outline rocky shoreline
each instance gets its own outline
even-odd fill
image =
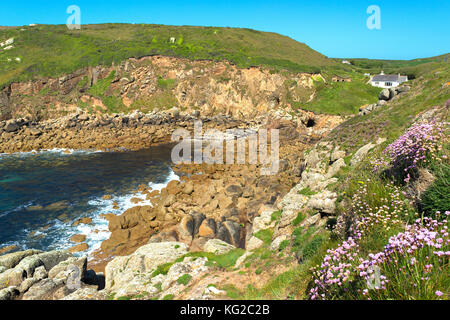
[[[134,254],[143,248],[160,244],[173,243],[187,252],[213,251],[226,245],[244,249],[254,244],[254,225],[265,212],[274,212],[293,186],[300,181],[304,168],[303,151],[325,136],[338,123],[319,119],[313,128],[299,124],[300,120],[266,119],[243,122],[224,116],[204,119],[204,130],[211,128],[222,130],[233,128],[259,127],[280,130],[280,169],[277,175],[263,176],[258,172],[262,165],[180,165],[173,168],[180,177],[180,181],[173,181],[160,191],[142,185],[135,193],[142,195],[132,200],[137,205],[118,216],[109,213],[103,217],[109,221],[110,238],[102,243],[101,248],[82,264],[84,272],[98,273],[102,277],[112,259]],[[166,142],[175,128],[191,130],[197,115],[186,115],[177,113],[147,114],[137,112],[128,116],[121,115],[93,117],[80,113],[59,119],[36,123],[25,120],[10,120],[2,123],[2,152],[12,152],[56,148],[78,149],[93,148],[106,150],[139,149]],[[52,292],[63,283],[47,280],[52,268],[45,266],[47,278],[28,280],[32,283],[49,282]],[[21,299],[24,293],[17,289],[13,289],[3,288],[2,293],[10,298]],[[87,249],[80,236],[71,252],[82,252]],[[98,288],[83,287],[83,292],[102,300],[96,293]],[[10,267],[0,275],[9,279],[11,273],[18,266]],[[143,200],[152,202],[151,206],[139,206]],[[62,295],[53,295],[51,299],[62,299]],[[32,135],[33,130],[41,133]],[[220,241],[219,248],[214,241]]]
[[[0,153],[10,153],[49,150],[57,148],[64,149],[82,150],[91,149],[107,151],[137,150],[171,142],[171,136],[173,131],[178,128],[192,129],[194,121],[201,120],[206,128],[215,128],[221,130],[240,127],[245,128],[257,125],[259,121],[239,121],[227,116],[201,117],[195,113],[191,115],[179,112],[176,108],[167,112],[153,112],[146,114],[138,111],[127,115],[122,114],[104,115],[90,115],[82,112],[78,112],[61,118],[42,121],[32,121],[30,117],[0,121]]]

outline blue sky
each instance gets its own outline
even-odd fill
[[[86,0],[43,0],[25,1],[2,1],[0,13],[0,25],[9,26],[27,25],[32,23],[49,24],[65,24],[68,16],[65,9],[70,5],[78,5],[81,9],[81,24],[114,22],[131,23],[241,27],[280,33],[301,42],[330,57],[353,57],[387,59],[411,59],[438,55],[450,52],[450,39],[449,24],[450,0],[411,0],[407,1],[363,0],[332,0],[260,1],[232,0],[199,1],[119,0],[98,1]],[[370,15],[366,11],[371,4],[379,6],[381,13],[381,30],[369,30],[365,24]]]

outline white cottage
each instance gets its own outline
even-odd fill
[[[394,75],[385,75],[383,71],[382,71],[380,75],[376,75],[372,77],[371,81],[371,85],[376,87],[385,88],[389,88],[396,87],[405,82],[409,80],[407,76],[401,76],[400,74]]]

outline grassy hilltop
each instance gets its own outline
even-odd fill
[[[54,26],[46,25],[0,29],[0,39],[5,40],[12,37],[16,39],[15,49],[0,53],[0,87],[12,81],[22,81],[38,76],[52,77],[72,72],[84,66],[110,65],[114,62],[118,63],[128,58],[152,55],[162,55],[194,59],[227,60],[241,67],[257,66],[261,65],[277,69],[286,69],[296,72],[320,72],[321,67],[333,65],[333,61],[303,44],[283,35],[246,29],[205,27],[115,24],[104,24],[100,25],[83,25],[81,30],[69,31],[65,25]],[[21,57],[22,63],[7,63],[7,58]],[[170,39],[175,38],[174,44]]]

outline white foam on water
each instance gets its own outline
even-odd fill
[[[28,207],[32,206],[34,204],[31,202],[25,205],[18,206],[18,207],[8,211],[4,212],[0,212],[0,218],[4,217],[11,213],[15,212],[20,211],[27,208]]]
[[[109,238],[111,234],[108,227],[108,221],[101,215],[110,214],[120,215],[125,211],[136,206],[142,206],[153,205],[150,201],[146,199],[146,195],[141,193],[135,193],[137,194],[118,195],[114,196],[113,194],[111,199],[106,200],[101,197],[93,199],[87,203],[91,206],[96,207],[92,214],[87,217],[92,218],[92,225],[81,224],[75,227],[71,226],[74,221],[61,225],[59,220],[55,220],[55,227],[57,227],[65,230],[58,244],[58,249],[68,249],[76,244],[71,243],[69,239],[74,235],[82,234],[86,236],[86,242],[89,246],[88,251],[81,254],[91,256],[94,252],[100,249],[101,243]],[[179,181],[180,177],[171,170],[169,175],[164,183],[156,183],[150,182],[148,185],[154,190],[160,190],[166,187],[168,183],[175,180]],[[134,198],[138,198],[144,200],[136,204],[130,201]]]
[[[43,149],[38,151],[34,150],[27,152],[4,153],[0,153],[0,159],[10,157],[21,157],[19,158],[39,155],[52,154],[56,154],[60,156],[70,155],[85,154],[100,153],[104,151],[98,150],[78,150],[62,148],[54,148],[52,149]]]

